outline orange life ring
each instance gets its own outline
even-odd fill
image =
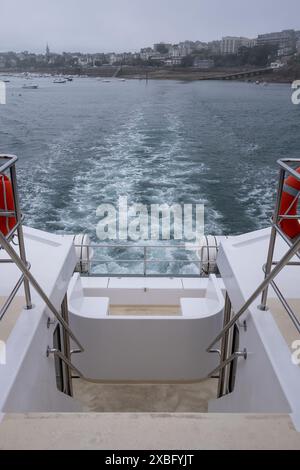
[[[16,224],[16,217],[1,216],[1,211],[14,211],[15,209],[13,193],[12,185],[10,179],[6,175],[0,174],[0,232],[5,236],[13,229]]]
[[[281,216],[286,215],[297,215],[297,211],[298,201],[300,193],[300,181],[293,176],[290,176],[285,180],[281,202],[280,211],[279,213]],[[280,225],[283,231],[286,235],[292,239],[297,238],[300,234],[300,224],[298,220],[294,219],[286,219],[281,221]],[[295,170],[300,174],[300,167]]]

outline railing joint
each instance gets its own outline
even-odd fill
[[[48,316],[47,323],[47,329],[51,329],[50,328],[51,325],[55,325],[56,323],[56,321],[52,319],[49,317]]]

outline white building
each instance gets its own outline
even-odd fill
[[[278,61],[274,62],[273,61],[270,65],[271,68],[275,70],[284,67],[284,64],[282,62]]]
[[[154,50],[150,47],[146,48],[142,48],[140,51],[140,58],[143,60],[148,61],[154,54]]]
[[[171,57],[173,58],[169,58],[164,61],[164,64],[167,66],[180,66],[182,63],[182,58],[180,57]]]
[[[93,58],[89,56],[82,56],[78,58],[78,65],[85,67],[92,66],[94,63]],[[50,58],[50,62],[51,64],[51,60]]]
[[[228,37],[223,37],[221,44],[221,53],[222,55],[231,54],[238,54],[239,49],[242,47],[252,47],[256,44],[255,40],[247,38],[241,37],[234,37],[226,36]]]
[[[194,44],[195,48],[195,50],[200,51],[209,49],[208,48],[208,44],[200,41],[196,41]]]
[[[215,65],[215,63],[213,59],[204,59],[200,57],[195,57],[194,62],[194,67],[201,69],[209,69],[214,67]]]
[[[193,43],[190,42],[190,41],[187,41],[179,43],[178,48],[179,46],[180,56],[183,57],[190,55],[193,51],[194,47],[193,48]]]
[[[119,54],[111,53],[109,57],[109,61],[110,65],[115,65],[113,64],[119,63],[123,61],[125,57],[124,58],[124,54]]]
[[[171,57],[176,58],[180,57],[181,53],[180,55],[180,49],[178,45],[173,45],[171,49],[170,48],[170,53]]]

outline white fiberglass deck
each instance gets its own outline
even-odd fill
[[[58,411],[79,410],[62,393],[58,392],[55,381],[54,359],[45,357],[47,346],[53,344],[53,338],[54,324],[47,328],[47,321],[49,316],[53,318],[43,302],[33,289],[31,289],[32,298],[34,307],[29,311],[22,308],[25,304],[23,287],[21,287],[17,296],[0,324],[0,337],[5,343],[5,364],[0,364],[0,411],[26,412],[30,411]],[[76,264],[76,259],[72,242],[72,237],[62,237],[25,227],[24,232],[27,258],[31,265],[31,272],[36,278],[43,289],[55,306],[59,309]],[[21,274],[15,264],[0,264],[0,304],[4,302],[19,278]],[[4,251],[0,249],[0,259],[8,258]]]
[[[210,411],[246,412],[258,411],[267,412],[287,412],[291,414],[296,426],[300,430],[300,407],[299,403],[300,387],[300,368],[292,362],[291,345],[287,343],[277,324],[271,309],[267,311],[259,311],[260,298],[257,299],[239,321],[240,349],[247,348],[248,354],[247,360],[239,360],[237,371],[238,378],[234,392],[213,403],[210,407]],[[221,243],[218,259],[218,264],[225,287],[229,294],[233,308],[236,313],[264,279],[263,266],[266,262],[270,236],[270,228],[226,240]],[[286,299],[292,299],[295,305],[299,305],[299,266],[286,266],[275,280]],[[278,261],[289,248],[281,238],[277,237],[274,260]],[[275,294],[271,287],[269,291],[270,307],[274,304]],[[294,327],[294,337],[289,335],[289,339],[299,340],[299,335]],[[242,323],[246,319],[246,326]]]

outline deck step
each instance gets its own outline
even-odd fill
[[[300,449],[300,434],[295,431],[289,415],[251,414],[252,415],[235,414],[135,414],[85,413],[71,414],[49,414],[3,415],[0,427],[0,449],[21,449],[116,449],[120,450],[135,449],[187,449],[191,450],[198,449]]]

